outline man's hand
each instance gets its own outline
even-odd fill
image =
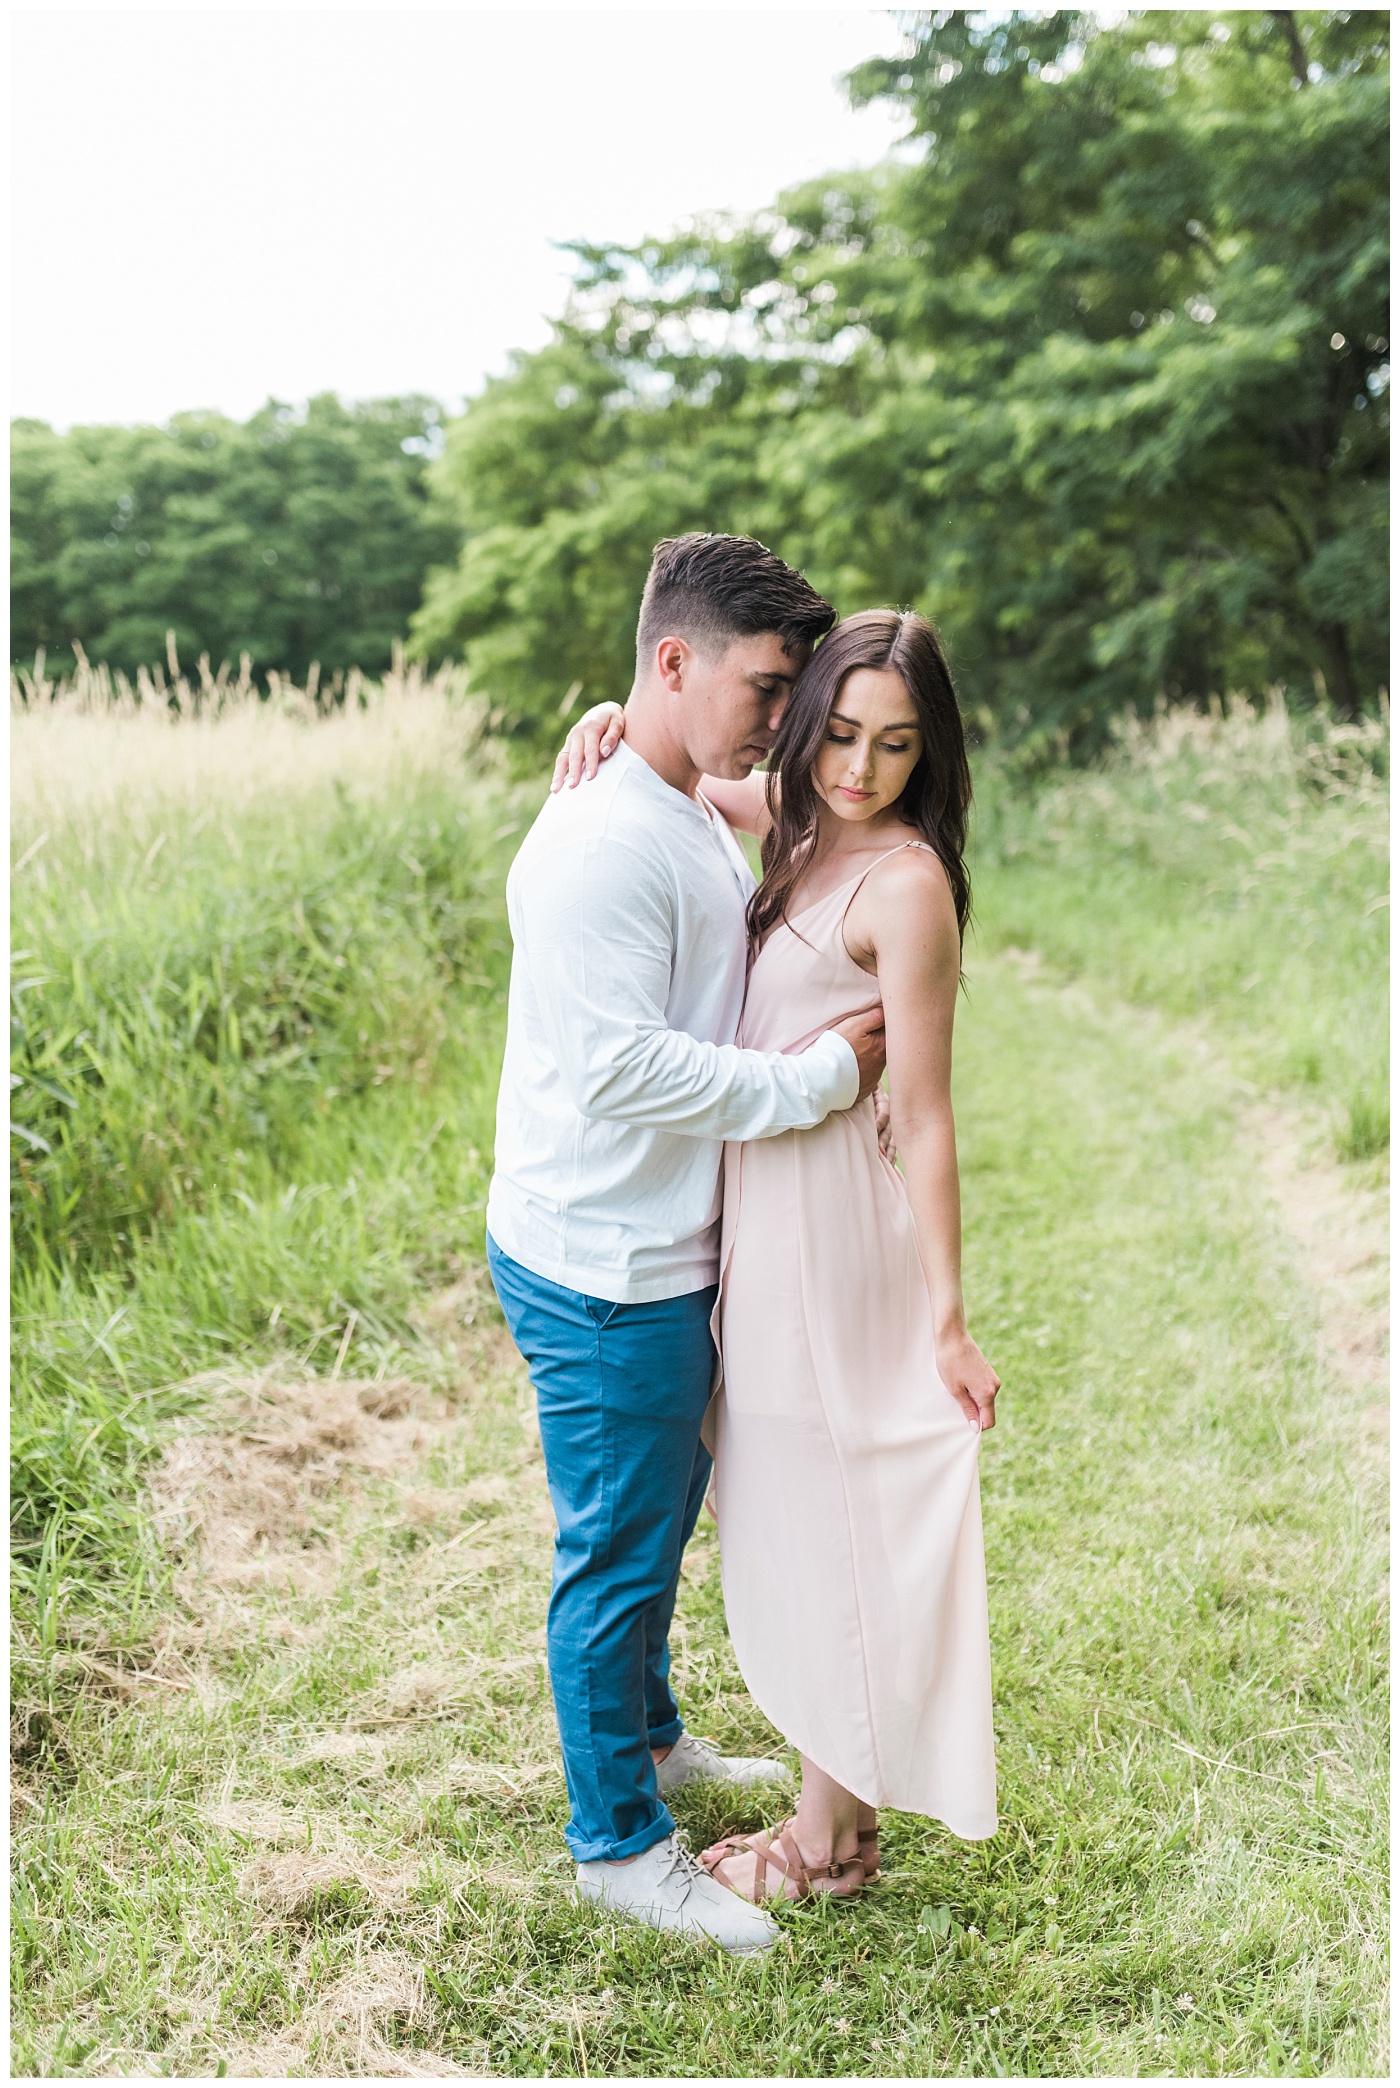
[[[885,1070],[886,1052],[884,1014],[881,1006],[862,1014],[850,1017],[832,1026],[834,1033],[843,1037],[851,1046],[856,1056],[860,1079],[858,1100],[863,1100],[874,1092]]]
[[[591,780],[596,775],[600,763],[612,754],[623,737],[624,712],[622,707],[611,700],[592,706],[572,728],[556,760],[551,783],[551,794],[556,793],[567,779],[570,788],[576,787],[583,773]]]

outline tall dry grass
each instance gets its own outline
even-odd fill
[[[503,868],[537,792],[508,782],[463,676],[403,668],[323,706],[318,689],[279,681],[269,699],[236,682],[209,690],[174,673],[155,697],[84,663],[70,684],[17,683],[12,714],[14,811],[11,1210],[14,1269],[16,1499],[24,1569],[48,1538],[113,1550],[132,1467],[177,1386],[222,1355],[293,1342],[309,1362],[334,1358],[350,1321],[349,1366],[394,1351],[426,1273],[478,1248],[508,950],[502,903]]]
[[[32,672],[11,673],[12,831],[21,862],[71,834],[85,835],[87,851],[131,837],[147,846],[169,821],[234,820],[269,804],[345,790],[379,802],[409,794],[434,776],[470,772],[481,780],[500,779],[500,760],[483,736],[488,704],[470,692],[466,670],[448,665],[429,675],[396,651],[392,672],[377,682],[352,671],[341,687],[322,687],[315,667],[303,685],[272,671],[265,694],[254,684],[245,654],[239,678],[211,676],[206,655],[193,681],[181,671],[171,634],[168,677],[158,668],[140,670],[134,682],[81,656],[75,675],[56,680],[46,677],[41,653]]]

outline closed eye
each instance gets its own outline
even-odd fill
[[[910,742],[887,742],[880,742],[880,751],[895,755],[901,755],[910,750]],[[830,743],[844,746],[856,744],[855,736],[830,732],[827,737]]]

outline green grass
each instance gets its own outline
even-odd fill
[[[151,905],[74,846],[16,892],[48,1033],[127,1037],[122,1089],[64,1059],[65,1118],[18,1263],[15,2070],[46,2074],[447,2071],[615,2075],[1367,2074],[1384,2072],[1385,1739],[1382,1483],[1356,1390],[1318,1357],[1316,1315],[1239,1120],[1243,1082],[1316,1094],[1292,1069],[1304,1029],[1321,1055],[1317,1118],[1346,1149],[1348,1096],[1381,1077],[1373,965],[1376,787],[1250,737],[1237,720],[1209,804],[1253,839],[1286,816],[1299,875],[1241,870],[1228,834],[1193,856],[1174,845],[1176,801],[1201,802],[1200,739],[1023,799],[987,775],[977,869],[980,928],[957,1038],[972,1321],[1007,1385],[983,1464],[1003,1829],[969,1847],[926,1820],[885,1818],[885,1881],[859,1905],[785,1911],[783,1944],[755,1965],[601,1921],[572,1902],[541,1636],[551,1526],[527,1391],[479,1278],[480,1229],[504,960],[498,881],[520,801],[443,763],[351,817],[331,787],[306,798],[294,842],[275,807],[240,812],[236,862],[206,828],[180,845]],[[676,1640],[681,1698],[693,1727],[743,1750],[775,1744],[733,1667],[708,1527],[688,1558]],[[210,1016],[183,1057],[175,1017],[221,953],[244,1038],[288,1006],[305,1010],[296,1057],[241,1074]],[[62,1211],[63,1198],[172,1121],[185,1142],[132,1193]],[[693,1841],[758,1820],[740,1796],[708,1792],[683,1807]],[[1303,890],[1320,931],[1306,943],[1278,913]],[[1378,1131],[1363,1118],[1352,1173],[1374,1180]],[[436,1040],[427,1054],[384,1055],[403,1029]],[[312,967],[292,893],[332,961]]]
[[[530,798],[485,777],[471,730],[456,730],[439,705],[416,720],[422,742],[397,776],[384,746],[356,749],[352,730],[334,721],[313,730],[349,741],[342,764],[307,796],[279,772],[278,720],[268,719],[267,775],[236,793],[221,763],[217,727],[178,727],[215,738],[202,799],[184,803],[167,731],[98,828],[78,817],[56,832],[16,886],[12,1037],[12,1237],[15,1243],[12,1486],[21,1579],[54,1517],[67,1547],[85,1531],[110,1552],[111,1521],[127,1522],[135,1471],[170,1416],[199,1403],[189,1381],[232,1358],[292,1349],[312,1368],[332,1362],[351,1316],[350,1368],[376,1367],[401,1352],[425,1278],[480,1250],[509,951],[500,883]],[[92,720],[95,765],[131,759],[120,732],[150,738],[135,721]],[[15,720],[17,757],[30,756],[43,721]],[[37,821],[22,801],[15,812],[18,842]]]
[[[980,776],[976,825],[977,907],[984,948],[1033,950],[1064,976],[1179,1019],[1204,1021],[1244,1074],[1262,1087],[1291,1091],[1325,1107],[1342,1158],[1370,1159],[1388,1146],[1388,794],[1382,777],[1387,745],[1384,723],[1298,725],[1278,706],[1260,716],[1239,705],[1222,716],[1179,712],[1124,733],[1117,758],[1101,770],[1062,774],[1035,791],[1015,788],[1004,771],[989,765]]]

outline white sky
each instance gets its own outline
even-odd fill
[[[518,347],[539,346],[563,301],[566,263],[550,242],[574,236],[632,241],[700,210],[761,207],[783,187],[824,170],[876,162],[900,135],[887,111],[851,112],[835,77],[868,55],[900,46],[891,12],[801,6],[694,10],[654,3],[629,9],[199,5],[175,8],[48,7],[11,13],[13,259],[11,412],[54,422],[160,420],[179,408],[214,407],[243,418],[270,394],[295,401],[327,388],[355,398],[421,390],[455,404]]]

